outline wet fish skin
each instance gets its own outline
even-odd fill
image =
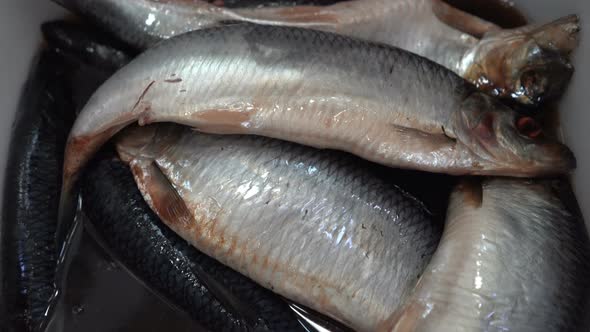
[[[297,331],[300,326],[285,303],[237,273],[232,271],[198,252],[166,228],[156,226],[159,222],[139,196],[139,201],[135,205],[126,200],[140,216],[142,210],[146,215],[134,219],[122,214],[113,219],[112,215],[123,211],[102,210],[104,201],[86,201],[84,205],[90,208],[95,207],[95,223],[106,227],[100,229],[105,238],[124,255],[127,265],[133,267],[137,274],[141,274],[150,286],[154,284],[159,286],[161,293],[174,295],[167,298],[176,299],[175,304],[180,305],[194,317],[203,317],[203,313],[194,301],[206,302],[207,296],[198,296],[199,292],[209,293],[206,289],[198,289],[190,279],[195,278],[193,270],[183,274],[155,274],[164,265],[170,264],[169,257],[175,257],[195,268],[203,266],[226,285],[231,293],[239,295],[258,309],[272,331]],[[42,24],[42,31],[51,48],[55,49],[59,56],[76,68],[70,72],[72,84],[68,85],[76,109],[80,110],[97,87],[118,69],[127,63],[134,55],[133,51],[115,42],[106,35],[86,25],[64,21],[54,21]],[[140,238],[148,242],[158,239],[158,243],[168,248],[173,247],[169,252],[152,252],[148,257],[159,259],[159,269],[143,269],[137,262],[146,260],[141,255],[147,249],[139,245],[130,250],[129,243],[137,244]],[[101,176],[102,181],[108,181],[100,185],[92,184],[93,191],[86,190],[86,197],[102,198],[119,193],[133,196],[133,191],[125,193],[119,183],[113,184],[110,177]],[[238,322],[224,309],[210,303],[210,308],[228,316],[215,322],[217,316],[210,314],[205,316],[209,318],[208,326],[236,330],[248,330],[243,322]],[[114,175],[119,173],[115,161],[112,165],[101,165],[93,167],[94,173],[100,172],[102,167],[112,167]],[[132,219],[136,222],[127,226],[125,231],[117,232],[122,225],[116,221]],[[97,193],[107,184],[111,184],[110,190],[102,195]],[[116,180],[125,183],[126,178],[122,175]],[[55,234],[54,230],[47,235],[52,241]],[[185,289],[189,289],[193,297],[186,296]],[[162,276],[170,277],[164,283]],[[176,280],[185,280],[184,285]],[[114,239],[122,239],[118,243]],[[121,247],[124,242],[125,250]]]
[[[395,310],[422,271],[437,243],[440,229],[422,205],[393,185],[376,176],[371,170],[375,165],[343,153],[318,150],[277,140],[252,136],[207,135],[174,126],[133,128],[122,134],[117,148],[122,159],[129,163],[142,194],[150,206],[169,227],[200,250],[273,291],[335,319],[358,331],[370,331]]]
[[[117,70],[129,62],[137,55],[126,46],[114,41],[112,37],[88,25],[61,20],[44,22],[41,27],[43,36],[49,47],[61,56],[72,66],[70,82],[68,88],[75,107],[76,115],[80,112],[93,93]]]
[[[441,243],[406,307],[392,317],[392,331],[507,331],[587,331],[590,291],[590,247],[586,228],[577,207],[573,209],[560,193],[571,189],[565,180],[521,180],[500,178],[485,180],[483,184],[464,184],[458,187],[452,195],[447,222]]]
[[[571,53],[578,46],[578,36],[580,29],[579,17],[575,15],[569,15],[544,25],[528,25],[523,27],[507,30],[491,31],[485,34],[481,41],[465,55],[465,59],[469,59],[473,62],[461,72],[462,76],[473,83],[481,90],[497,96],[517,102],[523,105],[534,106],[546,104],[559,98],[566,89],[574,72],[574,68],[569,58]]]
[[[144,201],[134,182],[133,177],[127,166],[117,159],[102,156],[94,161],[84,175],[82,189],[84,211],[96,230],[111,250],[115,252],[120,260],[141,280],[188,313],[203,326],[213,331],[249,331],[252,327],[245,323],[239,313],[230,310],[217,300],[215,293],[209,290],[201,278],[204,273],[221,283],[235,296],[243,301],[259,315],[265,330],[274,331],[301,331],[302,327],[286,303],[270,292],[257,285],[252,281],[199,252],[161,223]]]
[[[531,138],[524,135],[515,127],[516,113],[492,98],[476,91],[460,77],[428,60],[398,49],[311,30],[245,24],[192,32],[166,41],[147,51],[115,74],[94,94],[77,120],[66,146],[65,183],[64,203],[79,171],[95,151],[119,130],[136,121],[141,125],[157,122],[174,122],[194,127],[203,132],[225,134],[253,134],[277,138],[317,147],[343,150],[389,166],[455,174],[484,174],[524,176],[566,172],[575,167],[575,159],[569,149],[557,142],[541,137]]]
[[[63,150],[77,110],[81,109],[92,93],[115,70],[101,65],[113,61],[108,55],[113,52],[95,52],[97,48],[80,47],[81,43],[86,46],[97,45],[96,32],[82,25],[70,26],[61,37],[67,37],[69,44],[48,36],[61,27],[62,23],[44,25],[42,29],[48,45],[40,54],[38,62],[34,66],[24,90],[13,127],[3,198],[2,229],[2,284],[0,310],[0,331],[35,331],[46,322],[45,313],[54,290],[54,281],[57,249],[55,243],[58,202],[62,179],[61,172],[63,168]],[[112,43],[107,42],[101,48],[111,47]],[[102,58],[102,62],[87,61]]]
[[[54,240],[57,222],[58,199],[62,180],[61,173],[63,158],[63,147],[66,142],[68,132],[74,120],[74,111],[66,87],[69,79],[67,62],[53,51],[45,50],[40,53],[23,90],[12,132],[3,191],[1,234],[1,255],[2,287],[0,291],[0,330],[5,331],[33,331],[39,328],[45,318],[44,314],[54,290],[54,276],[56,261],[56,250]]]
[[[561,96],[574,70],[568,55],[577,44],[580,27],[579,20],[574,14],[540,26],[532,25],[525,28],[502,30],[496,25],[457,9],[439,0],[369,0],[341,1],[328,6],[285,6],[265,8],[223,8],[205,1],[186,2],[173,0],[158,2],[152,0],[132,1],[104,0],[56,0],[63,5],[95,20],[125,41],[143,50],[161,40],[189,31],[221,25],[228,21],[311,28],[341,34],[396,46],[424,56],[456,72],[489,93],[530,106],[538,106]]]
[[[218,13],[224,9],[202,1],[191,2],[185,1],[146,1],[128,1],[108,0],[104,1],[84,0],[54,0],[59,4],[91,19],[109,31],[114,33],[118,38],[139,50],[145,49],[164,39],[202,27],[208,27],[216,25],[221,17]]]
[[[325,0],[263,1],[226,1],[220,6],[218,1],[178,1],[172,0],[156,1],[150,0],[130,1],[108,0],[53,0],[68,9],[93,20],[100,26],[114,34],[121,40],[139,50],[144,50],[160,41],[189,31],[218,26],[230,21],[242,21],[246,22],[257,19],[257,12],[261,11],[271,19],[276,9],[289,8],[295,5],[302,5],[306,8],[311,4],[318,5],[319,8],[343,1]]]

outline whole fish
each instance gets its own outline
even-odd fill
[[[252,136],[199,134],[187,128],[170,125],[164,127],[133,128],[122,135],[117,146],[121,158],[129,164],[138,185],[146,201],[166,225],[201,251],[254,280],[262,286],[335,319],[358,331],[371,331],[397,308],[414,285],[435,248],[440,235],[440,225],[433,221],[421,203],[371,172],[372,164],[341,152],[318,150],[277,140]]]
[[[132,123],[174,122],[191,126],[203,132],[222,134],[253,134],[282,139],[316,147],[343,150],[388,166],[454,174],[487,174],[527,176],[566,172],[575,167],[575,158],[567,147],[542,135],[538,126],[531,117],[519,117],[509,108],[488,95],[475,91],[470,84],[446,69],[428,60],[402,50],[352,39],[334,34],[304,29],[244,24],[196,31],[165,41],[141,55],[119,71],[97,90],[77,119],[66,146],[62,211],[66,210],[76,176],[92,155],[111,137],[121,129]]]
[[[92,163],[83,178],[82,196],[84,212],[106,245],[137,277],[170,301],[181,308],[204,327],[212,331],[250,331],[256,328],[260,331],[304,331],[295,314],[282,299],[243,276],[201,253],[162,224],[146,204],[135,184],[129,168],[119,160],[103,156]]]
[[[326,6],[275,6],[259,8],[229,8],[205,1],[143,0],[130,1],[110,0],[55,0],[64,6],[89,17],[139,49],[144,49],[161,40],[190,31],[220,25],[228,21],[311,28],[393,45],[424,56],[454,71],[489,93],[527,105],[535,105],[554,99],[562,94],[573,73],[573,67],[569,60],[569,55],[577,46],[579,27],[578,16],[571,15],[543,25],[531,25],[516,29],[502,30],[496,25],[457,9],[439,0],[364,0],[342,1]]]
[[[485,180],[484,185],[464,183],[453,193],[443,236],[441,243],[412,296],[403,309],[391,317],[389,327],[383,330],[410,331],[587,331],[590,294],[590,247],[586,228],[580,214],[560,193],[568,191],[566,182],[557,180],[530,181],[510,179]]]
[[[74,109],[66,87],[69,79],[69,63],[52,50],[45,50],[40,53],[24,88],[16,114],[7,161],[2,207],[0,250],[1,255],[0,322],[0,331],[34,331],[40,327],[45,318],[45,313],[54,290],[54,282],[56,263],[55,235],[58,215],[59,194],[62,180],[63,147],[74,118]]]

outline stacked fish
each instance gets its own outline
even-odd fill
[[[44,326],[60,297],[47,295],[60,284],[65,264],[55,264],[59,252],[67,263],[68,239],[78,226],[74,214],[81,211],[123,263],[148,285],[190,314],[203,328],[214,331],[341,331],[567,331],[584,329],[590,296],[590,246],[584,223],[565,176],[576,167],[573,153],[547,130],[545,107],[560,97],[574,72],[568,56],[577,47],[578,17],[568,16],[549,23],[506,29],[438,0],[252,1],[58,0],[63,6],[90,20],[109,33],[98,37],[80,30],[80,24],[60,22],[44,25],[45,38],[67,56],[74,54],[101,73],[75,104],[82,105],[65,144],[57,139],[50,154],[58,168],[63,147],[63,170],[45,191],[57,191],[56,181],[63,177],[59,206],[53,195],[38,206],[51,214],[26,216],[20,200],[4,206],[13,222],[35,230],[30,221],[47,226],[42,236],[51,238],[52,259],[39,283],[24,283],[24,326],[32,330]],[[448,202],[444,190],[433,196],[427,173],[409,173],[400,169],[446,174],[455,184],[443,228],[434,201]],[[6,199],[30,195],[30,189],[11,186]],[[35,171],[14,170],[14,178],[35,176]],[[30,300],[36,286],[44,290],[44,297]],[[40,130],[23,124],[22,132]],[[13,160],[27,159],[14,150]],[[141,256],[149,255],[150,267]],[[8,233],[18,239],[19,230]],[[27,250],[33,257],[37,246]]]

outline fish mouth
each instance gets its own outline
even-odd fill
[[[540,161],[535,165],[543,174],[550,175],[567,173],[573,170],[577,167],[577,161],[573,152],[566,146],[560,143],[547,143],[542,146],[540,153],[544,155],[545,159]]]
[[[528,153],[516,153],[511,156],[504,154],[504,158],[495,153],[493,147],[482,146],[483,154],[477,154],[482,160],[483,169],[489,168],[483,172],[487,175],[502,176],[506,174],[516,177],[529,177],[552,176],[561,175],[569,173],[577,167],[577,161],[572,151],[564,145],[559,143],[548,143],[541,146],[536,144],[530,147],[536,152],[529,158],[522,158]]]

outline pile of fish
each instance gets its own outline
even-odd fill
[[[25,94],[13,139],[4,197],[2,242],[3,280],[2,326],[9,330],[44,330],[59,310],[73,237],[85,219],[100,240],[140,281],[187,313],[206,330],[217,331],[579,331],[589,326],[590,282],[590,241],[567,176],[577,165],[573,153],[553,135],[545,110],[563,94],[574,71],[570,58],[578,43],[579,22],[575,14],[547,23],[505,28],[440,0],[294,0],[290,1],[56,0],[61,5],[90,21],[92,25],[63,21],[46,23],[42,28],[48,46]],[[60,62],[59,73],[43,70],[43,62]]]

